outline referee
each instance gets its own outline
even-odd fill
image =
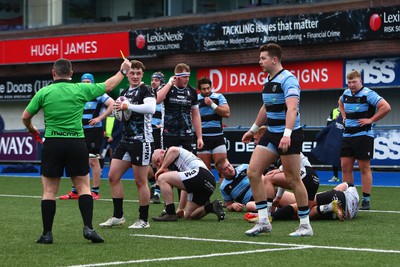
[[[71,78],[73,74],[71,61],[61,58],[54,62],[52,73],[54,83],[38,91],[27,106],[22,115],[22,120],[29,134],[38,135],[38,130],[32,123],[33,116],[43,109],[45,124],[45,139],[42,150],[41,170],[43,189],[41,205],[43,233],[35,243],[49,244],[53,243],[52,227],[56,209],[56,196],[61,178],[65,170],[66,176],[71,177],[73,183],[79,194],[78,202],[84,226],[83,231],[84,238],[90,240],[94,243],[101,243],[105,241],[92,227],[93,208],[93,199],[91,195],[89,176],[89,159],[82,126],[82,114],[85,103],[115,88],[124,79],[126,71],[130,69],[130,63],[127,59],[121,64],[120,71],[103,83],[92,84],[86,83],[72,83]]]

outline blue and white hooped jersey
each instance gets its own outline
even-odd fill
[[[243,204],[247,204],[251,200],[252,196],[252,192],[249,179],[247,175],[248,164],[242,164],[235,168],[236,176],[231,180],[224,179],[220,186],[220,191],[223,198],[225,202],[231,202],[235,201]]]
[[[343,133],[343,137],[367,136],[374,137],[374,133],[371,125],[360,127],[359,128],[358,119],[365,118],[371,118],[375,114],[378,103],[382,98],[374,91],[366,87],[364,87],[354,95],[352,93],[350,89],[346,89],[340,99],[342,101],[346,115],[345,126],[345,132]]]
[[[267,117],[267,126],[269,131],[273,133],[280,133],[284,132],[286,121],[286,113],[287,109],[285,101],[288,98],[298,98],[298,107],[297,105],[298,112],[293,131],[301,128],[300,121],[299,105],[300,99],[300,88],[298,80],[292,73],[287,70],[283,69],[270,80],[267,78],[263,88],[262,94],[262,98],[266,109]]]
[[[164,122],[163,123],[164,117],[164,104],[162,103],[156,105],[156,110],[154,114],[153,113],[152,122],[153,129],[156,129],[158,124],[163,126]]]
[[[222,121],[222,117],[215,112],[212,108],[204,103],[204,97],[200,94],[198,94],[199,110],[201,118],[202,126],[202,136],[217,136],[223,134]],[[216,93],[212,93],[209,97],[215,104],[219,106],[227,104],[227,100],[222,94]]]
[[[103,126],[102,121],[93,126],[89,125],[89,121],[94,118],[98,117],[100,115],[102,107],[104,106],[109,97],[107,94],[103,94],[103,95],[98,97],[95,99],[91,101],[86,102],[84,107],[82,119],[83,129],[87,129],[101,127]]]

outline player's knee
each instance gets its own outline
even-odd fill
[[[247,171],[247,174],[250,180],[262,179],[261,178],[262,172],[260,172],[260,171],[253,168],[249,167]]]

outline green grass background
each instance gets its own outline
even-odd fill
[[[396,187],[373,187],[371,202],[373,211],[360,211],[354,220],[342,222],[338,221],[313,221],[314,237],[294,238],[287,235],[298,227],[298,221],[273,222],[273,230],[271,234],[254,237],[247,237],[244,232],[254,226],[243,219],[244,213],[227,212],[226,221],[218,222],[214,214],[210,214],[198,221],[154,222],[150,219],[151,228],[135,230],[126,228],[138,218],[137,190],[132,180],[124,180],[125,195],[124,210],[127,223],[124,227],[108,229],[99,228],[98,225],[112,215],[113,207],[108,180],[101,180],[101,200],[95,202],[93,223],[96,229],[105,239],[105,244],[93,244],[82,236],[82,222],[76,200],[61,201],[57,199],[57,210],[53,228],[54,244],[44,245],[35,243],[42,230],[40,207],[42,187],[40,178],[12,177],[0,176],[0,212],[1,216],[0,251],[0,266],[107,266],[291,266],[400,266],[400,203],[398,199],[400,189]],[[67,193],[71,185],[70,179],[64,178],[61,183],[59,195]],[[150,218],[159,215],[164,206],[150,204]],[[219,242],[203,240],[187,240],[183,238],[166,239],[156,236],[186,237],[202,239],[212,239]],[[187,259],[178,257],[209,255],[216,255],[212,256]],[[316,246],[307,248],[295,249],[295,245]],[[218,189],[212,199],[221,198]],[[319,192],[331,187],[321,186]]]

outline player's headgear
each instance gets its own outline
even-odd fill
[[[161,84],[165,84],[165,78],[163,73],[161,72],[154,72],[151,77],[151,78],[155,78],[159,79]]]
[[[89,73],[86,73],[82,75],[81,80],[81,81],[86,80],[86,79],[91,81],[91,83],[95,83],[94,78],[94,76],[93,75]]]

